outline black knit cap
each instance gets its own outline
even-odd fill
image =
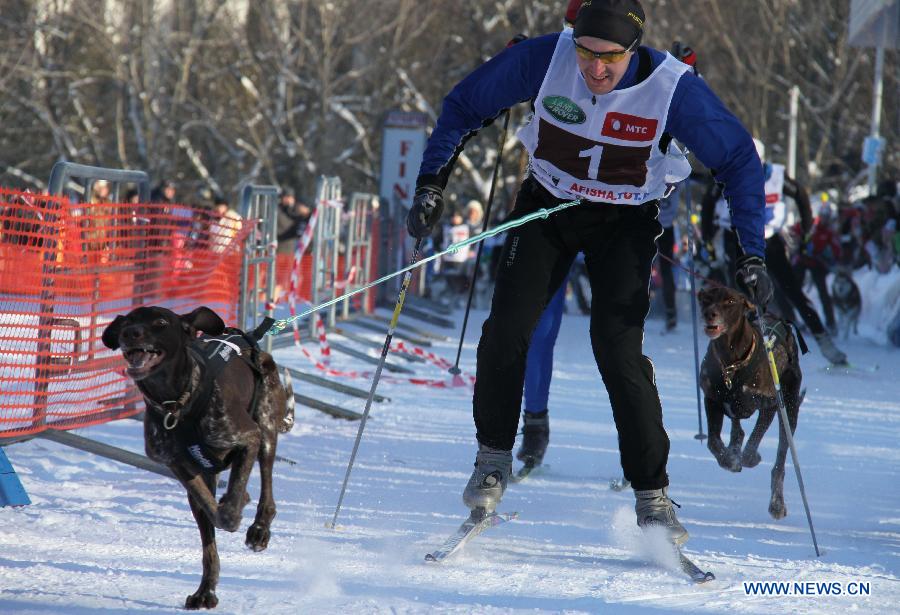
[[[574,37],[588,36],[602,39],[619,44],[626,49],[642,35],[645,16],[642,6],[638,0],[583,0],[574,22]]]

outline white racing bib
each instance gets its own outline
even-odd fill
[[[673,164],[658,147],[676,85],[688,66],[669,55],[644,81],[631,87],[601,95],[592,95],[578,68],[571,29],[561,33],[549,67],[535,102],[535,112],[530,122],[517,133],[530,155],[532,175],[551,193],[560,198],[634,205],[660,198],[665,194],[667,181],[674,183],[686,177],[684,165]]]
[[[778,164],[769,164],[771,171],[765,183],[765,238],[771,237],[784,227],[786,219],[786,207],[783,192],[785,173],[785,166]]]
[[[448,245],[455,244],[464,241],[470,237],[470,230],[468,225],[464,224],[447,226],[445,232],[445,237],[449,239]],[[454,263],[465,263],[469,258],[469,247],[465,247],[461,249],[447,254],[441,257],[445,262]]]
[[[764,233],[766,240],[782,230],[787,220],[787,208],[784,198],[783,192],[785,173],[785,166],[778,164],[766,163],[771,171],[765,183],[764,189],[765,195],[765,222]],[[724,198],[720,198],[717,202],[715,208],[715,225],[726,230],[732,228],[730,208]]]

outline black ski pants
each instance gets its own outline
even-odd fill
[[[801,258],[800,262],[794,267],[796,277],[802,288],[803,282],[807,271],[809,271],[816,286],[822,305],[827,325],[830,329],[835,330],[836,324],[833,305],[827,283],[827,276],[829,272],[828,266],[821,258],[815,257],[810,257],[806,258]]]
[[[777,292],[782,296],[775,298],[779,300],[785,298],[795,307],[813,335],[819,335],[825,332],[825,328],[820,317],[809,299],[803,292],[802,286],[788,260],[786,244],[780,234],[776,233],[766,240],[765,257],[767,269],[775,283]],[[791,316],[785,315],[786,319]]]
[[[477,378],[472,402],[478,442],[498,449],[511,450],[515,441],[523,389],[526,357],[531,335],[545,306],[565,278],[577,253],[583,250],[592,293],[590,335],[594,357],[608,393],[618,434],[621,464],[625,475],[635,489],[660,489],[668,484],[666,469],[669,447],[652,363],[642,352],[644,321],[649,310],[649,289],[651,265],[657,251],[655,240],[662,231],[655,201],[641,206],[620,206],[589,202],[557,213],[545,220],[536,220],[508,232],[500,259],[490,315],[483,326],[477,354]],[[560,202],[530,177],[519,192],[511,217],[519,217],[542,207],[552,207]]]

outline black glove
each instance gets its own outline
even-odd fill
[[[430,235],[435,225],[441,218],[443,207],[442,189],[434,185],[424,185],[416,188],[413,202],[407,217],[407,229],[409,234],[416,239],[422,239]]]
[[[738,289],[744,293],[750,300],[764,309],[773,296],[773,285],[764,261],[761,257],[753,255],[744,255],[737,259],[735,276]]]

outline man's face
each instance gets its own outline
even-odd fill
[[[585,59],[580,53],[576,53],[577,62],[588,88],[593,94],[600,95],[611,92],[619,82],[628,68],[629,61],[634,52],[628,51],[621,60],[610,64],[605,64],[597,58]],[[578,45],[595,52],[623,52],[625,48],[620,44],[589,36],[581,36],[576,41]]]
[[[173,186],[166,186],[163,191],[164,197],[168,200],[172,201],[175,199],[176,191]]]

